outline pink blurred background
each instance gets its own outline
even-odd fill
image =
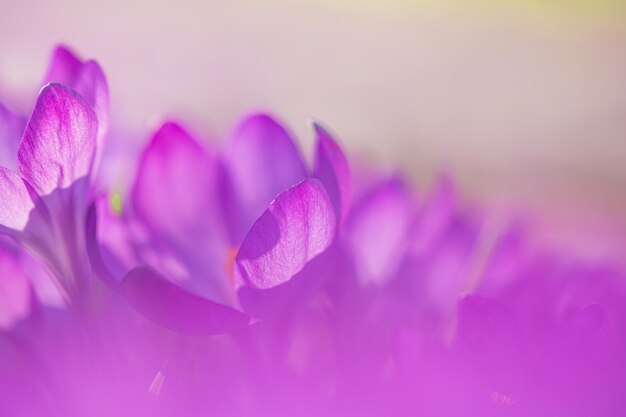
[[[98,58],[108,75],[112,94],[113,132],[136,150],[162,116],[176,115],[209,138],[225,137],[241,115],[250,110],[271,110],[295,131],[306,151],[313,141],[306,120],[314,116],[337,134],[349,151],[390,166],[397,164],[426,188],[443,168],[452,172],[470,200],[487,200],[495,207],[515,207],[524,212],[540,212],[544,239],[558,239],[602,254],[609,249],[624,252],[626,231],[626,14],[619,2],[604,1],[603,7],[592,7],[593,0],[573,2],[571,7],[542,7],[540,2],[519,0],[503,7],[499,2],[341,1],[245,1],[215,2],[113,1],[106,2],[65,0],[50,2],[0,0],[0,98],[27,112],[54,43],[67,43],[83,56]]]

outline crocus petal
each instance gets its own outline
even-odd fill
[[[109,119],[109,96],[108,85],[104,73],[96,61],[90,60],[84,64],[78,77],[72,87],[82,95],[93,108],[97,115],[98,121],[97,145],[94,165],[97,167],[104,147],[104,139],[108,129]]]
[[[168,281],[152,269],[145,267],[136,267],[125,276],[121,283],[121,292],[129,303],[138,311],[150,320],[162,326],[178,332],[192,334],[219,334],[238,329],[249,323],[249,317],[239,311],[229,307],[200,297],[184,290],[175,284]]]
[[[85,235],[86,251],[91,267],[97,276],[110,286],[114,288],[118,286],[118,282],[103,259],[100,248],[100,243],[98,237],[98,212],[102,213],[102,210],[98,210],[99,201],[94,201],[87,210],[85,228]],[[102,215],[106,216],[106,212]]]
[[[337,218],[341,226],[345,219],[350,207],[352,180],[349,166],[345,155],[329,133],[322,127],[314,122],[314,127],[317,138],[317,143],[314,172],[315,177],[319,179],[324,186],[335,208]]]
[[[103,135],[108,125],[109,99],[109,90],[105,75],[98,63],[93,60],[81,61],[71,50],[64,46],[58,46],[54,51],[43,85],[54,82],[64,84],[79,92],[94,109],[98,115],[99,125],[99,136]]]
[[[412,245],[412,250],[417,254],[423,254],[426,250],[431,249],[447,230],[454,219],[456,204],[456,191],[453,183],[448,175],[442,174],[439,178],[432,195],[425,203],[421,209],[417,220]]]
[[[398,268],[407,248],[409,235],[415,215],[415,211],[413,199],[404,183],[395,177],[377,186],[356,203],[346,226],[346,240],[354,260],[360,282],[364,284],[383,284],[393,277]]]
[[[157,131],[149,145],[143,153],[133,191],[133,204],[139,216],[156,232],[176,241],[198,246],[200,241],[206,243],[209,238],[215,240],[217,234],[224,232],[217,200],[218,165],[215,157],[212,155],[176,123],[167,122]]]
[[[24,129],[25,120],[11,111],[0,102],[0,166],[12,169],[15,168],[17,151],[21,139],[21,135]]]
[[[236,257],[236,278],[238,283],[261,289],[272,288],[289,280],[297,273],[312,259],[327,249],[334,240],[336,224],[333,206],[324,188],[317,180],[307,179],[278,196],[256,222],[244,240]]]
[[[32,291],[40,306],[59,308],[63,308],[68,304],[69,297],[65,291],[58,284],[49,269],[41,262],[29,254],[24,252],[20,256],[21,265],[27,274]]]
[[[49,66],[43,81],[44,85],[52,82],[56,82],[71,86],[76,78],[77,78],[82,67],[82,63],[80,59],[66,47],[62,45],[58,45],[53,51]]]
[[[9,249],[0,244],[0,329],[6,329],[28,314],[30,308],[31,296],[30,286],[24,270],[21,266],[17,252]]]
[[[109,90],[107,81],[103,71],[97,62],[90,60],[83,62],[67,47],[61,45],[56,47],[53,53],[48,70],[44,79],[44,84],[55,82],[67,85],[78,92],[94,109],[98,118],[98,138],[94,163],[94,170],[98,165],[103,147],[104,138],[108,129],[109,111]]]
[[[98,121],[93,109],[79,94],[69,88],[59,84],[49,84],[41,91],[33,112],[28,122],[18,153],[18,167],[21,174],[34,188],[41,195],[48,195],[54,190],[68,188],[76,181],[90,176],[95,149]]]
[[[17,174],[7,169],[0,167],[0,228],[19,231],[24,229],[28,222],[31,210],[35,207],[27,188],[21,177]]]
[[[297,273],[289,280],[283,283],[267,289],[254,288],[250,286],[241,286],[237,292],[238,299],[243,310],[257,319],[268,319],[277,317],[285,314],[285,310],[302,306],[317,293],[320,287],[328,277],[334,276],[337,272],[339,261],[337,254],[333,249],[335,244],[306,264],[302,270]]]
[[[242,236],[256,219],[260,216],[271,201],[280,193],[306,178],[306,169],[299,152],[285,129],[267,115],[254,115],[242,121],[232,138],[229,159],[231,172],[242,206],[247,208],[244,224],[241,232]]]

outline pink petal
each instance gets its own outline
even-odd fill
[[[31,295],[31,291],[25,271],[21,265],[17,251],[12,251],[0,244],[0,329],[4,329],[8,328],[27,315],[30,309]]]
[[[314,124],[314,128],[317,136],[317,144],[314,173],[324,186],[335,208],[337,219],[341,225],[346,217],[350,207],[352,186],[352,181],[351,174],[347,159],[341,149],[327,131],[318,124]]]
[[[27,188],[21,177],[17,174],[5,168],[0,168],[0,228],[20,231],[25,228],[29,220],[31,210],[35,207]]]
[[[442,174],[439,178],[432,194],[421,209],[417,220],[412,245],[413,253],[421,254],[430,249],[436,247],[436,243],[448,229],[454,217],[456,206],[456,190],[452,179],[446,174]]]
[[[69,188],[74,182],[82,178],[89,178],[94,156],[98,122],[95,114],[90,105],[77,93],[69,88],[59,84],[48,84],[41,92],[26,128],[18,153],[18,168],[21,174],[34,188],[42,196],[50,194],[55,189]]]
[[[55,48],[47,73],[44,79],[44,85],[53,82],[64,84],[77,91],[93,108],[98,118],[98,129],[96,153],[94,160],[94,169],[98,166],[103,148],[105,135],[108,129],[109,113],[109,90],[106,78],[99,64],[92,60],[82,61],[67,47],[60,45]]]
[[[133,203],[138,215],[146,222],[151,229],[176,241],[197,246],[199,240],[205,242],[209,239],[215,239],[225,233],[217,198],[218,166],[216,158],[212,155],[177,124],[169,122],[164,124],[157,132],[141,157],[139,168],[133,191]]]
[[[244,240],[236,257],[236,278],[238,283],[261,289],[268,289],[288,281],[311,260],[326,250],[334,240],[336,224],[333,206],[322,185],[316,180],[308,179],[280,194],[256,222]]]
[[[307,177],[305,168],[299,152],[285,129],[269,116],[260,114],[251,116],[244,120],[239,126],[232,138],[229,159],[232,177],[242,206],[246,208],[245,221],[245,226],[241,233],[242,237],[254,220],[260,216],[274,198],[280,193]]]
[[[66,47],[62,45],[58,45],[54,50],[50,61],[49,66],[43,81],[44,85],[52,82],[56,82],[71,86],[76,78],[77,78],[82,67],[82,61],[72,52]]]
[[[94,109],[98,115],[99,125],[99,139],[103,136],[106,131],[108,124],[109,102],[109,92],[107,80],[103,72],[98,63],[92,60],[82,61],[68,48],[61,45],[56,48],[54,52],[43,84],[54,83],[54,82],[64,84],[79,92]]]
[[[358,202],[354,206],[350,217],[346,225],[346,241],[352,255],[359,279],[364,284],[382,284],[390,280],[398,269],[407,249],[409,235],[415,218],[415,210],[414,203],[409,191],[403,182],[396,178],[392,178],[374,188]]]
[[[243,310],[257,319],[269,319],[278,317],[303,305],[318,293],[321,286],[329,278],[335,277],[338,271],[339,260],[338,253],[333,249],[337,246],[331,245],[328,249],[310,261],[288,281],[270,288],[262,289],[244,285],[237,288],[237,297]]]
[[[103,213],[102,205],[98,199],[92,203],[89,207],[86,214],[85,229],[85,238],[86,254],[89,260],[93,272],[108,285],[114,288],[118,286],[118,282],[111,270],[104,260],[101,253],[101,247],[99,239],[99,222],[104,218],[106,222],[107,213]]]
[[[17,152],[25,124],[25,120],[11,111],[0,102],[0,166],[12,169],[15,169]]]
[[[128,273],[121,282],[121,292],[133,307],[151,321],[177,332],[193,334],[219,334],[239,329],[249,323],[249,317],[239,311],[224,305],[205,299],[186,291],[175,284],[166,280],[150,268],[144,267],[137,267]]]
[[[108,130],[109,120],[109,95],[108,86],[105,75],[97,62],[90,60],[85,62],[79,76],[71,87],[81,94],[93,108],[96,113],[98,120],[97,146],[96,148],[95,165],[97,168],[104,146],[104,139]]]

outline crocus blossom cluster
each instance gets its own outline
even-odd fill
[[[30,117],[10,111],[10,103],[0,104],[0,273],[0,411],[6,416],[221,416],[331,415],[336,416],[620,416],[626,408],[626,275],[617,261],[585,262],[565,252],[536,247],[522,223],[493,221],[487,210],[460,202],[452,180],[443,175],[429,195],[420,196],[401,174],[351,165],[335,138],[317,122],[311,125],[316,139],[312,165],[307,163],[287,129],[269,115],[255,114],[244,118],[223,143],[205,143],[176,121],[167,121],[151,135],[138,160],[134,177],[113,193],[105,181],[96,180],[108,130],[109,93],[105,76],[96,61],[82,61],[65,47],[57,47]]]

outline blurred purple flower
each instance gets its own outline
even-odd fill
[[[57,48],[45,81],[55,81],[42,89],[20,143],[15,139],[23,119],[0,106],[0,132],[7,148],[16,145],[17,164],[0,169],[0,384],[2,414],[22,416],[135,415],[344,415],[619,416],[626,405],[626,275],[616,260],[583,261],[568,253],[551,251],[532,242],[526,223],[502,219],[459,198],[452,180],[444,174],[429,195],[418,196],[400,173],[387,174],[372,168],[352,173],[344,153],[326,130],[315,123],[316,145],[313,169],[308,169],[289,133],[271,117],[259,114],[243,119],[222,151],[195,139],[176,122],[162,124],[143,151],[128,196],[102,196],[92,183],[108,124],[108,95],[105,78],[95,61],[82,62],[65,48]]]
[[[329,135],[317,125],[318,142],[315,173],[319,179],[310,178],[298,151],[288,133],[269,116],[255,115],[244,120],[234,133],[227,153],[223,156],[199,143],[176,123],[166,123],[156,133],[142,155],[132,193],[132,212],[125,212],[123,219],[101,214],[103,235],[121,221],[142,229],[141,236],[121,236],[127,241],[122,245],[114,240],[104,248],[109,254],[126,248],[107,269],[117,276],[110,281],[120,281],[121,290],[130,303],[155,322],[183,332],[220,333],[236,329],[250,322],[249,314],[257,319],[276,314],[287,304],[292,304],[312,293],[323,277],[319,272],[321,267],[330,268],[323,255],[335,241],[341,214],[349,204],[350,174],[345,157]],[[125,273],[135,264],[146,265]],[[121,266],[123,258],[129,265]]]

